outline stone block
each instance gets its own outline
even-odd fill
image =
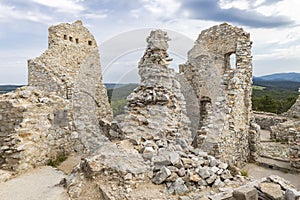
[[[259,188],[262,193],[272,200],[282,200],[283,198],[283,194],[281,188],[279,184],[264,182],[259,184]]]
[[[233,191],[233,197],[237,200],[257,200],[258,198],[258,193],[256,189],[252,187],[243,187],[245,188],[240,188]]]

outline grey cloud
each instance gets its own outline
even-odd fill
[[[192,18],[197,19],[210,20],[224,22],[224,21],[257,28],[271,28],[289,26],[295,24],[292,20],[285,16],[265,16],[259,13],[254,10],[243,10],[235,8],[225,9],[221,9],[218,4],[218,0],[187,0],[182,3],[182,9],[186,10],[190,13]],[[273,0],[269,0],[264,4],[271,4],[278,1]]]

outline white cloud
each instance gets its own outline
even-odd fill
[[[62,12],[73,13],[77,13],[82,11],[86,9],[78,2],[80,1],[64,0],[53,0],[49,1],[41,0],[31,0],[31,1],[41,5],[57,9],[57,11]]]
[[[157,17],[165,17],[163,18],[176,17],[174,16],[180,8],[181,7],[181,3],[175,0],[143,0],[144,6],[144,8],[152,14]]]
[[[50,21],[52,21],[52,17],[41,13],[39,12],[35,12],[19,10],[16,8],[12,6],[8,6],[0,4],[0,22],[7,22],[15,20],[26,20],[35,22],[39,22],[46,23]]]
[[[83,16],[88,19],[103,19],[107,18],[107,14],[101,14],[87,13],[88,14],[84,14]]]
[[[270,59],[272,58],[277,59],[281,59],[290,60],[299,58],[300,52],[300,45],[294,45],[284,48],[279,48],[275,49],[270,52],[263,54],[259,54],[255,55],[255,59],[258,60]]]
[[[222,9],[225,9],[236,8],[244,10],[248,8],[249,8],[249,4],[248,0],[220,0],[219,4]]]

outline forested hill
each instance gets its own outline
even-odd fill
[[[261,111],[277,113],[282,113],[287,111],[295,102],[299,95],[298,90],[300,87],[300,73],[282,73],[280,74],[275,74],[259,77],[253,77],[253,88],[252,103],[252,107],[254,110]]]
[[[253,77],[253,85],[259,86],[263,86],[265,89],[266,90],[280,90],[297,91],[300,87],[300,73],[277,73],[279,74],[274,74],[258,77]]]
[[[18,88],[24,86],[22,85],[0,85],[0,94],[3,94],[14,90]]]
[[[263,76],[257,77],[255,77],[266,81],[285,81],[300,82],[300,73],[290,72],[292,73],[277,73]]]

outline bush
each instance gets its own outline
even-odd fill
[[[247,177],[249,176],[248,171],[249,170],[242,169],[240,172],[242,176]]]
[[[64,154],[60,155],[58,155],[55,160],[50,159],[47,164],[49,166],[56,167],[60,165],[60,164],[66,160],[67,160],[68,156]]]

